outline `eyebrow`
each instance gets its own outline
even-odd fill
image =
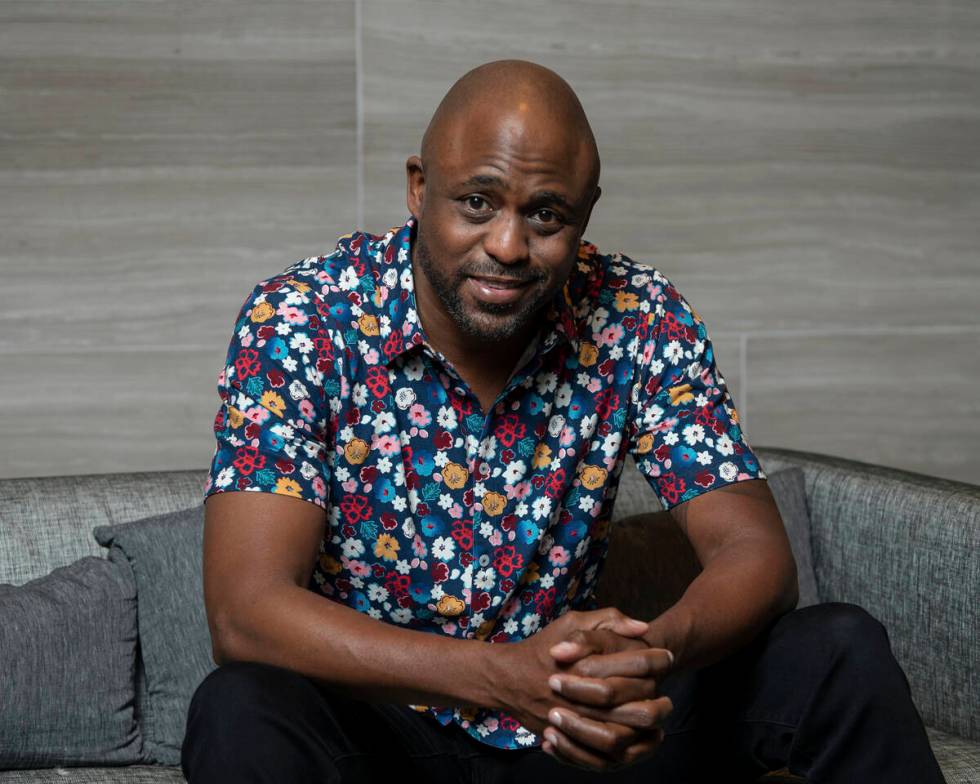
[[[534,204],[554,204],[561,207],[570,212],[574,212],[575,207],[560,193],[549,190],[544,190],[533,193],[530,201]],[[502,179],[496,176],[479,174],[472,176],[460,184],[460,188],[477,187],[495,187],[502,188],[504,184]]]

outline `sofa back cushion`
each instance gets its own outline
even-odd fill
[[[212,659],[211,640],[204,606],[202,572],[204,506],[199,503],[187,509],[110,526],[97,526],[92,532],[98,544],[109,548],[109,560],[131,571],[136,585],[142,673],[139,682],[139,699],[147,762],[166,765],[179,765],[189,702],[197,686],[216,665]]]
[[[202,500],[207,470],[169,471],[0,479],[0,520],[3,526],[0,541],[0,583],[19,585],[47,574],[54,568],[70,564],[86,555],[102,557],[104,553],[90,535],[93,526],[113,524],[186,508]]]
[[[926,725],[980,742],[980,646],[978,640],[980,617],[980,486],[837,457],[784,449],[761,448],[759,457],[767,471],[794,465],[804,470],[811,524],[814,566],[823,600],[858,603],[886,627],[894,653],[909,680],[914,701]]]
[[[124,765],[142,762],[142,738],[135,713],[135,675],[137,640],[136,586],[129,569],[97,557],[87,556],[22,585],[0,584],[0,769],[43,768],[59,765]]]

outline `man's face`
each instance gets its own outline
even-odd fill
[[[526,331],[540,311],[564,285],[575,263],[579,243],[597,193],[590,191],[588,147],[561,129],[530,122],[520,115],[461,123],[448,140],[438,146],[437,159],[424,161],[414,173],[409,159],[409,208],[419,220],[413,251],[414,259],[445,312],[464,336],[485,343],[504,341]],[[419,196],[413,205],[413,192]]]

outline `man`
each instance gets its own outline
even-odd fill
[[[417,773],[431,780],[590,780],[601,773],[626,781],[699,781],[712,774],[755,774],[785,766],[817,783],[880,778],[943,781],[882,625],[855,605],[829,604],[797,610],[796,565],[763,471],[744,437],[703,321],[662,272],[618,254],[604,255],[582,238],[600,191],[598,153],[588,121],[572,89],[554,72],[525,61],[497,61],[466,73],[444,97],[407,169],[409,220],[380,237],[357,232],[341,238],[334,253],[304,259],[257,285],[243,304],[219,382],[218,442],[205,492],[204,592],[217,667],[197,688],[189,712],[181,765],[189,781],[368,781]],[[647,624],[595,605],[593,593],[604,560],[616,486],[628,452],[691,541],[705,569],[675,606]]]

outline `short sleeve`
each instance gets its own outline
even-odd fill
[[[331,368],[332,343],[317,314],[311,287],[299,281],[274,278],[256,285],[241,307],[227,352],[224,368],[219,372],[217,390],[221,400],[213,425],[216,443],[204,489],[204,500],[214,493],[233,491],[269,492],[299,498],[326,508],[330,476],[326,439],[328,416],[324,368]]]
[[[628,450],[666,510],[708,491],[743,480],[765,479],[766,475],[740,427],[738,412],[719,367],[704,321],[670,281],[658,271],[654,271],[650,285],[650,330],[639,346],[637,374],[632,394]]]

